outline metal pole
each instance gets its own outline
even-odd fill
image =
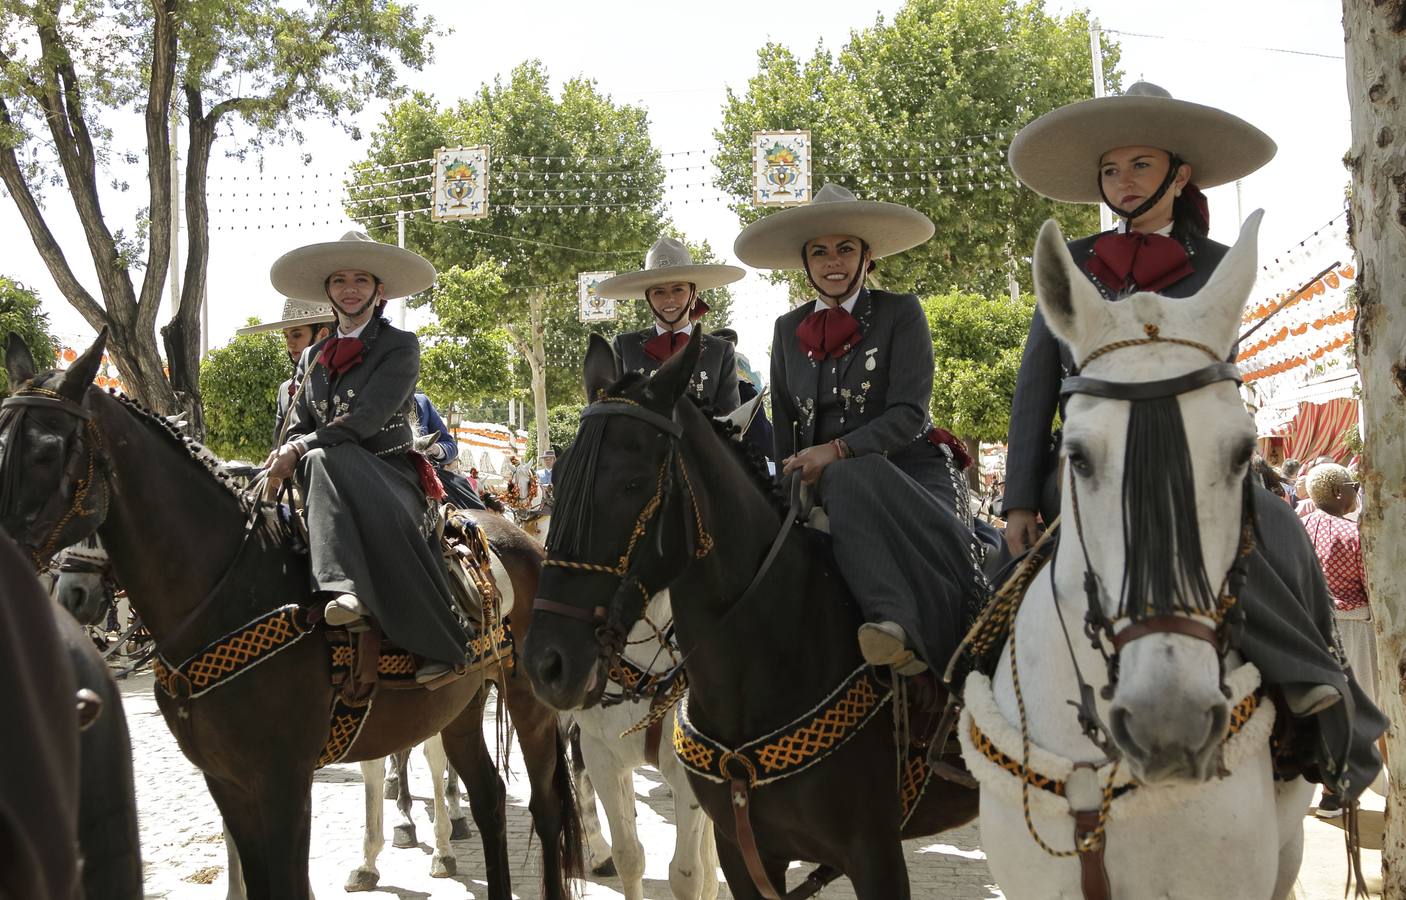
[[[1090,19],[1089,31],[1093,77],[1093,94],[1096,99],[1105,96],[1105,88],[1100,38],[1101,30],[1098,19]],[[1105,204],[1099,203],[1100,219],[1100,231],[1109,231],[1113,226],[1113,217],[1112,213]]]
[[[398,246],[403,250],[406,246],[406,223],[404,210],[397,210]],[[403,298],[398,302],[397,317],[397,327],[403,330],[406,325],[406,309],[409,298]]]
[[[1236,190],[1237,214],[1237,222],[1243,224],[1244,220],[1243,213],[1243,180],[1238,180],[1235,182]]]

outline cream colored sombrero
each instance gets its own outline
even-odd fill
[[[820,189],[809,203],[780,210],[751,223],[739,234],[734,243],[734,254],[747,265],[763,269],[802,269],[803,263],[802,248],[806,242],[816,237],[833,234],[852,235],[865,241],[875,259],[896,254],[920,245],[932,237],[935,230],[933,223],[921,212],[897,203],[859,200],[849,189],[828,183]]]
[[[285,299],[281,320],[236,329],[236,335],[246,335],[301,326],[315,326],[319,324],[330,324],[336,319],[329,303],[311,303],[290,299]]]
[[[325,281],[332,273],[343,270],[361,270],[375,275],[384,284],[384,298],[391,299],[409,296],[429,288],[434,282],[436,273],[432,264],[421,256],[405,249],[375,241],[363,232],[352,231],[345,234],[340,240],[311,244],[285,253],[272,266],[270,276],[274,288],[287,297],[307,302],[326,303]]]
[[[643,270],[617,275],[596,285],[596,293],[603,298],[616,300],[643,299],[648,288],[659,285],[685,282],[694,284],[699,292],[734,283],[745,276],[745,270],[734,266],[718,264],[695,264],[688,249],[682,242],[672,238],[665,237],[659,239],[648,251]]]
[[[1173,98],[1165,89],[1147,82],[1136,82],[1122,95],[1091,99],[1060,107],[1027,124],[1014,138],[1009,149],[1010,166],[1023,185],[1048,198],[1064,202],[1100,203],[1098,165],[1103,154],[1118,147],[1151,146],[1173,153],[1192,167],[1192,181],[1202,189],[1233,182],[1259,169],[1273,158],[1277,149],[1275,142],[1259,129],[1239,117],[1218,109]]]

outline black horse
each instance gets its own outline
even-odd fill
[[[311,605],[308,561],[294,549],[291,527],[272,508],[256,506],[219,477],[210,454],[179,435],[169,422],[92,386],[105,344],[105,333],[66,370],[38,373],[21,339],[11,334],[5,353],[12,396],[0,406],[0,520],[36,566],[96,530],[108,552],[115,576],[151,633],[164,660],[180,662],[256,621],[288,604]],[[328,646],[316,631],[203,694],[190,691],[188,678],[157,692],[158,705],[183,752],[202,772],[230,832],[250,898],[307,899],[312,775],[332,731],[333,690]],[[382,757],[442,732],[448,757],[461,774],[492,770],[479,701],[488,673],[479,670],[435,690],[381,691],[341,758],[346,762]],[[581,866],[579,827],[562,737],[553,712],[535,701],[523,679],[507,677],[504,686],[532,785],[530,807],[541,846],[544,896],[564,899]],[[469,779],[472,812],[483,838],[490,898],[511,897],[502,783],[495,779]],[[541,549],[499,517],[480,513],[476,520],[503,560],[517,596],[535,596]],[[529,629],[531,608],[514,617],[515,631]]]
[[[6,685],[0,705],[0,719],[12,733],[0,747],[0,896],[36,898],[84,896],[88,900],[134,900],[143,896],[130,744],[118,689],[80,626],[47,597],[30,564],[7,534],[0,533],[0,677]]]
[[[894,721],[886,706],[858,724],[840,712],[826,720],[851,729],[837,747],[823,734],[812,745],[790,744],[805,767],[770,783],[752,762],[721,751],[815,719],[817,704],[863,669],[854,636],[861,616],[828,555],[813,536],[799,529],[788,532],[768,565],[769,550],[782,531],[783,515],[770,482],[723,429],[683,395],[701,346],[696,338],[647,380],[630,374],[616,384],[609,346],[593,335],[585,366],[586,396],[597,400],[583,415],[581,433],[556,470],[557,500],[534,630],[524,646],[524,662],[540,696],[561,710],[591,706],[601,697],[614,644],[640,614],[645,596],[668,586],[689,687],[686,710],[695,732],[674,735],[676,748],[688,749],[699,732],[716,742],[709,775],[690,774],[694,789],[716,826],[719,856],[734,898],[760,898],[785,892],[785,872],[791,859],[817,862],[848,876],[861,900],[893,900],[910,896],[900,840],[965,824],[977,813],[977,791],[934,779],[904,822]],[[753,842],[758,851],[750,867],[743,848]],[[751,808],[749,821],[736,815],[739,805]]]

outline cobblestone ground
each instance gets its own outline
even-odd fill
[[[222,900],[227,892],[226,861],[221,822],[200,775],[179,751],[156,706],[149,673],[123,682],[124,701],[132,735],[147,897],[175,900]],[[377,863],[381,873],[380,888],[362,896],[420,900],[424,898],[486,898],[486,887],[475,876],[482,872],[482,853],[476,830],[467,840],[453,842],[460,876],[448,880],[429,877],[432,830],[427,813],[429,785],[423,759],[412,755],[411,779],[420,846],[399,850],[390,847],[389,830],[397,812],[387,803],[387,843]],[[314,815],[310,872],[318,898],[342,897],[345,878],[362,860],[363,790],[359,764],[333,765],[317,773],[313,789]],[[991,880],[974,825],[932,838],[907,842],[906,854],[914,897],[977,900],[1004,897]],[[673,846],[672,806],[668,787],[650,769],[636,775],[638,829],[648,855],[644,894],[651,900],[670,899],[666,870]],[[1342,895],[1344,868],[1340,830],[1312,819],[1307,830],[1309,848],[1296,900],[1324,900]],[[538,859],[527,806],[527,784],[521,776],[508,783],[509,843],[516,896],[537,897]],[[580,888],[585,899],[622,898],[617,880],[594,877]],[[819,894],[823,900],[854,898],[847,882],[838,882]],[[1364,853],[1370,875],[1379,870],[1379,853]],[[513,759],[513,772],[523,772],[521,759]],[[719,897],[730,897],[724,885]]]

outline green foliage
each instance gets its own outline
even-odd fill
[[[56,363],[59,341],[50,333],[48,315],[42,311],[40,300],[35,291],[12,279],[0,275],[0,336],[8,340],[8,335],[13,332],[20,335],[34,358],[38,370],[42,371],[53,367]],[[0,378],[0,397],[9,395],[7,381]]]
[[[1364,450],[1364,446],[1357,423],[1353,423],[1344,430],[1339,440],[1342,445],[1347,448],[1350,454],[1354,456],[1361,456]]]
[[[466,338],[486,329],[502,329],[521,358],[531,360],[539,345],[543,350],[548,406],[581,400],[580,370],[590,329],[608,336],[649,323],[644,301],[620,304],[621,320],[589,328],[577,320],[576,274],[585,271],[628,271],[642,266],[647,247],[670,230],[662,212],[664,169],[649,136],[644,108],[616,104],[585,77],[569,79],[554,96],[543,64],[530,60],[451,106],[439,107],[431,96],[418,93],[391,108],[372,137],[368,168],[430,157],[440,148],[489,144],[494,186],[488,218],[467,223],[434,223],[421,214],[407,220],[407,245],[429,258],[440,269],[440,286],[429,299],[446,333]],[[424,205],[419,197],[359,204],[348,214],[369,218],[369,232],[380,240],[395,241],[394,211]],[[719,328],[729,316],[731,296],[725,289],[704,295],[714,310],[707,322]],[[531,365],[516,367],[517,397],[530,397]],[[385,180],[384,170],[367,169],[353,183],[371,185]],[[394,186],[359,189],[359,197],[403,193],[403,188]],[[716,260],[706,243],[690,246],[697,260]],[[510,210],[514,205],[558,204],[580,208]],[[629,171],[622,188],[620,176],[592,177]]]
[[[1005,441],[1009,426],[1010,412],[1023,346],[1035,308],[1034,297],[1027,295],[1013,302],[1008,295],[991,298],[957,291],[928,297],[922,301],[934,343],[935,375],[931,409],[935,423],[965,438],[987,441]]]
[[[579,427],[580,414],[584,405],[576,402],[552,407],[548,415],[548,427],[549,443],[565,451],[573,441]],[[529,430],[528,456],[536,466],[546,448],[538,449],[535,428]]]
[[[429,396],[434,406],[444,415],[474,407],[489,399],[504,395],[511,386],[508,337],[500,330],[476,331],[467,335],[454,334],[437,325],[419,330],[421,348],[419,389]]]
[[[261,463],[271,449],[276,416],[276,393],[281,383],[292,375],[285,345],[278,331],[238,336],[223,348],[211,350],[201,366],[200,383],[207,429],[206,440],[211,450],[223,457]]]
[[[752,206],[753,132],[764,130],[809,130],[812,138],[815,188],[832,181],[853,189],[861,199],[890,200],[920,209],[936,223],[936,237],[924,246],[878,264],[884,283],[921,294],[954,288],[989,295],[1005,290],[1012,273],[1028,288],[1030,268],[1023,262],[1042,222],[1054,216],[1069,235],[1095,231],[1098,217],[1093,208],[1051,203],[1023,188],[996,188],[995,182],[1012,182],[1003,150],[1011,132],[1043,112],[1092,95],[1092,76],[1086,12],[1077,11],[1064,18],[1047,14],[1041,0],[910,0],[888,24],[880,17],[872,27],[856,32],[837,57],[822,48],[804,63],[782,45],[771,43],[760,49],[758,71],[741,95],[729,89],[722,125],[714,132],[722,148],[715,160],[722,173],[717,186],[738,199],[733,208],[746,224],[766,212]],[[1110,91],[1119,87],[1119,47],[1104,39],[1103,59]],[[800,275],[784,276],[798,296],[810,293]],[[953,184],[992,182],[992,189],[952,189]],[[1002,138],[966,138],[1000,133]]]

